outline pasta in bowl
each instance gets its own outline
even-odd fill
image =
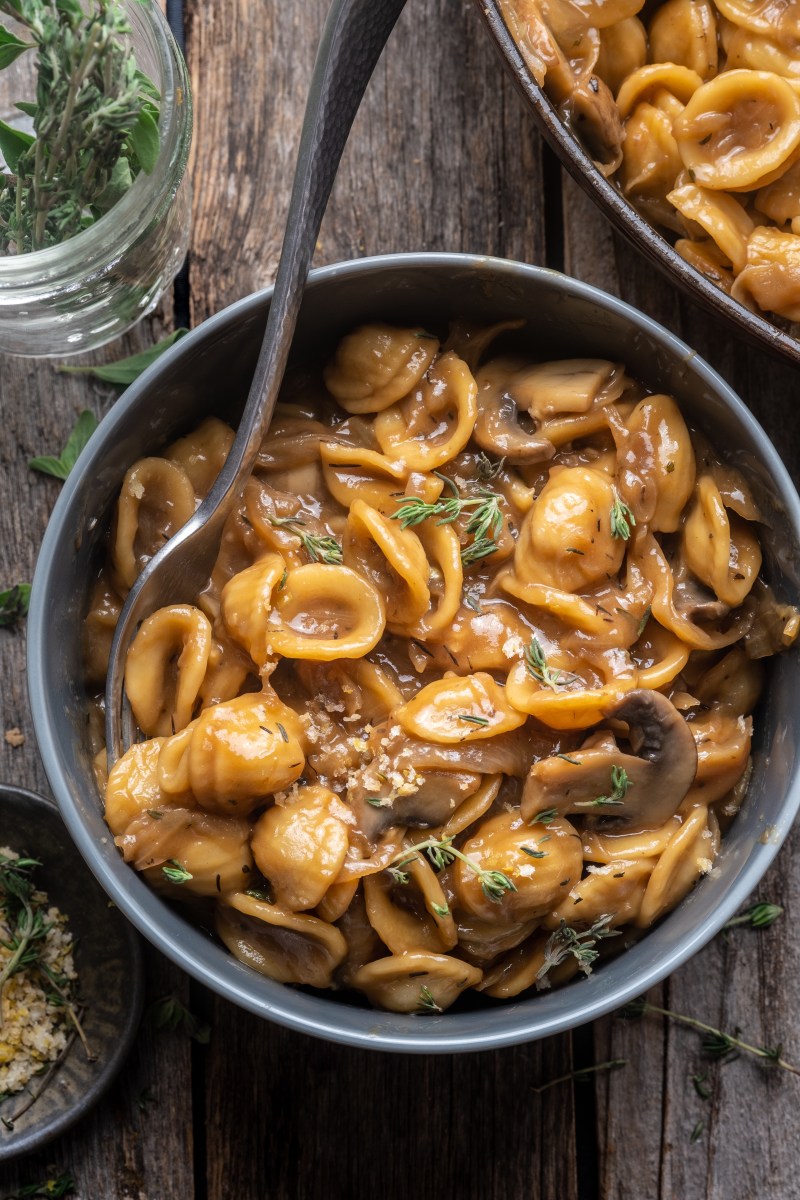
[[[792,5],[730,3],[726,0],[663,0],[646,6],[639,0],[580,5],[568,0],[493,0],[480,8],[549,138],[574,175],[617,225],[636,245],[698,298],[762,344],[800,362],[797,324],[800,317],[797,162],[800,151],[800,77],[796,64],[796,23]]]
[[[194,603],[169,606],[144,622],[130,655],[126,688],[145,739],[118,762],[107,783],[105,833],[96,801],[70,825],[115,879],[111,891],[171,955],[239,1002],[313,1032],[397,1048],[463,1048],[535,1036],[595,1014],[655,973],[675,965],[675,928],[712,930],[758,863],[775,851],[759,842],[770,807],[763,786],[782,756],[760,762],[757,747],[775,739],[770,713],[792,655],[770,669],[769,704],[756,724],[751,796],[743,802],[763,656],[795,636],[784,567],[776,565],[771,528],[793,499],[742,458],[753,422],[726,397],[721,409],[734,456],[713,453],[691,408],[692,386],[712,410],[719,404],[714,376],[683,353],[663,354],[665,334],[597,292],[530,267],[437,257],[352,267],[355,289],[323,270],[311,285],[298,350],[300,366],[227,533],[208,587]],[[98,681],[129,566],[145,559],[177,509],[166,496],[202,495],[231,438],[221,411],[190,427],[185,418],[116,463],[116,488],[126,472],[106,547],[94,538],[86,679]],[[607,950],[618,953],[580,985],[554,989]],[[82,779],[90,779],[92,746],[84,730],[79,744]],[[659,392],[646,388],[648,356],[659,355]],[[333,287],[345,294],[335,324],[328,314]],[[188,899],[196,929],[169,903]],[[377,286],[400,277],[402,302]],[[454,1004],[442,1032],[434,1016]]]

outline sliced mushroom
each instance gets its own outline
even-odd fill
[[[609,87],[597,76],[593,74],[586,80],[581,82],[574,90],[568,104],[573,130],[602,173],[607,176],[613,174],[622,161],[622,147],[625,135],[617,106]]]
[[[523,817],[529,821],[542,811],[555,807],[560,814],[569,813],[620,818],[641,827],[652,828],[662,825],[674,814],[694,780],[698,761],[694,737],[687,723],[669,700],[660,693],[649,689],[633,689],[605,713],[606,718],[627,723],[631,751],[621,750],[614,735],[609,731],[593,734],[578,751],[539,760],[531,769],[524,789],[521,807]]]
[[[462,802],[478,790],[482,776],[476,773],[441,770],[428,771],[415,777],[419,782],[415,789],[403,794],[392,794],[391,783],[381,783],[378,789],[370,787],[371,770],[369,766],[360,772],[348,790],[347,797],[362,833],[373,842],[389,827],[398,825],[425,828],[440,826],[447,822]]]
[[[333,986],[333,972],[343,961],[347,952],[347,945],[341,932],[328,923],[308,914],[295,914],[241,892],[237,892],[225,898],[217,907],[216,928],[221,939],[236,958],[261,974],[280,982],[302,984],[320,988]]]

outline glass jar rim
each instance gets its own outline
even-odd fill
[[[99,254],[107,258],[109,241],[123,242],[136,227],[147,223],[166,195],[180,182],[188,156],[190,127],[183,113],[191,114],[189,81],[185,63],[165,17],[155,0],[127,0],[132,9],[144,17],[150,28],[163,77],[161,89],[159,123],[160,145],[156,162],[150,174],[140,171],[124,196],[88,228],[55,245],[21,254],[0,255],[0,286],[18,284],[23,286],[36,278],[51,277],[80,266],[84,272]],[[180,165],[177,177],[172,171],[177,159]]]

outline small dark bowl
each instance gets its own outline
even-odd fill
[[[714,314],[723,318],[750,342],[795,364],[800,364],[800,341],[767,318],[750,310],[719,288],[683,259],[666,238],[631,205],[612,181],[604,177],[554,105],[532,75],[503,19],[497,0],[477,0],[478,6],[507,67],[519,88],[532,107],[535,118],[543,134],[571,175],[623,235],[664,274],[675,282],[694,300]]]
[[[141,949],[137,934],[95,881],[69,837],[55,804],[42,796],[13,786],[0,785],[0,845],[38,859],[43,864],[36,874],[36,882],[47,892],[50,902],[68,917],[68,929],[74,936],[74,957],[80,996],[86,1006],[81,1022],[94,1058],[90,1061],[79,1038],[74,1039],[68,1052],[33,1105],[8,1128],[5,1123],[29,1097],[26,1089],[0,1103],[0,1161],[30,1152],[66,1131],[86,1114],[106,1090],[121,1067],[135,1037],[141,1013],[143,993]]]
[[[28,625],[28,677],[35,728],[43,761],[68,830],[100,883],[143,934],[187,972],[232,1001],[261,1016],[332,1041],[371,1048],[424,1053],[484,1050],[561,1032],[615,1009],[668,975],[717,933],[759,882],[788,831],[800,804],[796,651],[771,663],[768,689],[759,711],[754,773],[746,803],[724,840],[716,867],[675,911],[628,951],[569,986],[499,1005],[477,997],[475,1009],[434,1016],[373,1011],[334,994],[310,994],[263,977],[237,960],[153,890],[122,859],[105,824],[93,772],[81,654],[81,630],[104,533],[125,472],[138,457],[156,452],[211,411],[234,420],[252,375],[270,299],[268,290],[239,301],[186,336],[130,387],[101,424],[65,484],[48,525],[35,574]],[[517,343],[541,358],[597,356],[618,360],[653,391],[668,391],[752,484],[764,516],[764,571],[781,598],[795,603],[800,595],[800,501],[775,449],[750,413],[720,377],[679,339],[617,299],[551,271],[496,259],[464,255],[420,254],[387,256],[328,266],[310,273],[292,353],[302,361],[330,353],[341,336],[360,323],[376,319],[444,328],[452,317],[486,324],[520,317],[526,321]]]

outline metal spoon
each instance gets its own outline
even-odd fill
[[[129,647],[141,621],[166,603],[193,600],[206,584],[218,552],[223,526],[253,468],[262,439],[269,427],[285,369],[317,237],[349,131],[377,61],[406,0],[333,0],[321,37],[308,98],[282,250],[265,333],[243,416],[227,459],[210,492],[187,523],[159,551],[139,575],[125,602],[113,638],[106,683],[106,738],[109,768],[133,740],[134,724],[124,696],[124,668]]]

